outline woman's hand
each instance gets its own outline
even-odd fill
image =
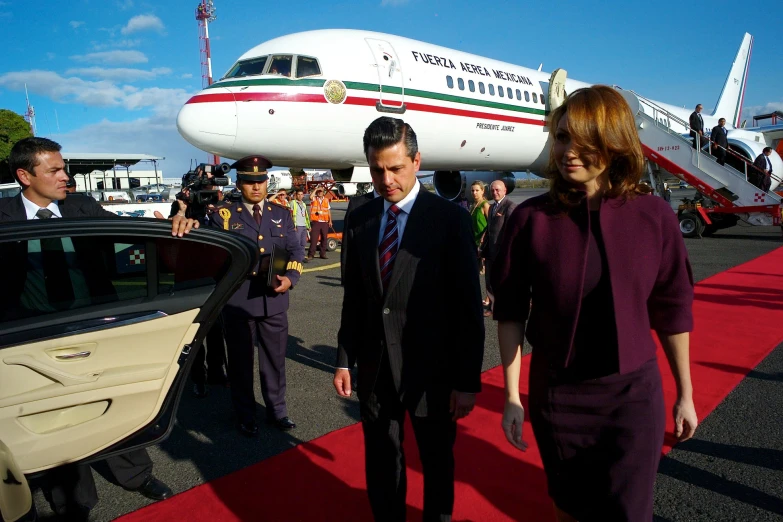
[[[505,404],[501,425],[507,439],[513,446],[522,451],[527,451],[528,443],[522,440],[522,430],[524,419],[524,409],[518,397],[516,400],[512,399],[507,400]]]
[[[679,398],[675,404],[673,409],[674,421],[674,434],[681,443],[693,437],[698,424],[697,415],[695,411],[695,407],[692,399]]]

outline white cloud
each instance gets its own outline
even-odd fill
[[[52,60],[52,59],[56,58],[56,54],[52,52],[48,52],[47,51],[46,56],[48,60]]]
[[[410,1],[408,0],[381,0],[381,5],[384,6],[397,6],[406,4]]]
[[[147,56],[139,51],[131,50],[116,50],[109,51],[90,53],[83,55],[77,55],[71,56],[71,59],[81,62],[100,63],[110,65],[118,65],[144,63],[148,62]]]
[[[133,0],[120,0],[116,2],[119,9],[123,10],[127,10],[133,8],[134,4]]]
[[[85,24],[85,22],[83,21],[70,21],[69,24],[73,29],[77,29],[81,26]]]
[[[778,102],[769,102],[765,105],[753,106],[745,107],[742,113],[744,118],[749,118],[748,125],[752,124],[751,118],[757,115],[764,114],[768,114],[777,111],[783,112],[783,101]]]
[[[161,19],[154,15],[147,14],[145,15],[138,15],[131,18],[125,27],[121,28],[121,34],[126,35],[137,32],[151,30],[161,32],[163,32],[165,28]]]
[[[88,106],[107,107],[120,107],[129,110],[150,109],[156,116],[173,117],[191,94],[183,89],[165,89],[156,87],[140,89],[131,85],[119,85],[106,80],[90,81],[75,77],[63,77],[52,71],[33,70],[7,73],[0,76],[0,87],[22,92],[26,83],[30,92],[64,103],[74,103]]]
[[[89,67],[87,68],[76,68],[68,69],[65,73],[66,76],[73,76],[94,78],[116,82],[130,82],[151,80],[158,76],[168,75],[172,72],[170,68],[154,68],[151,70],[147,70],[131,68],[115,68]]]
[[[183,73],[180,78],[184,79],[188,79],[193,78],[193,74],[189,73]]]
[[[141,39],[123,39],[121,40],[111,40],[107,42],[101,42],[101,43],[94,41],[91,42],[92,48],[95,51],[100,51],[112,48],[127,48],[138,47],[141,43]]]

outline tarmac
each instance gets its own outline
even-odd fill
[[[227,388],[212,386],[208,398],[194,399],[188,382],[179,410],[177,424],[168,440],[148,449],[155,464],[154,475],[179,493],[282,452],[294,446],[360,420],[357,398],[339,399],[332,386],[337,334],[343,293],[340,283],[339,252],[330,252],[327,260],[312,260],[292,294],[289,313],[290,335],[287,349],[288,409],[298,427],[285,434],[263,423],[264,413],[257,377],[255,387],[261,436],[251,440],[237,433]],[[693,440],[677,445],[660,463],[655,492],[655,520],[662,522],[783,520],[783,431],[779,413],[783,408],[783,343],[753,370],[700,425]],[[779,227],[753,227],[740,225],[701,239],[685,239],[697,282],[783,246]],[[111,483],[104,468],[97,464],[94,469],[100,500],[90,519],[97,522],[108,521],[149,504],[148,500]],[[484,370],[500,365],[496,330],[491,318],[486,320],[487,329]],[[55,520],[42,494],[36,491],[35,500],[42,520]],[[534,189],[518,189],[508,196],[517,203],[543,191]],[[300,499],[307,499],[307,489],[320,487],[303,479],[290,487],[300,491]],[[339,231],[347,203],[334,204],[333,218]],[[683,196],[693,197],[694,189],[673,189],[673,209]],[[253,487],[263,488],[262,482],[247,489],[250,496]],[[190,514],[182,513],[182,519],[190,519]]]

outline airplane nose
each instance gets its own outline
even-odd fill
[[[177,118],[177,127],[180,134],[184,139],[196,147],[207,152],[223,157],[232,157],[237,128],[237,108],[233,93],[225,88],[216,87],[204,90],[192,97],[181,109]]]

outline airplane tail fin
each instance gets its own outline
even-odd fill
[[[748,75],[752,49],[753,37],[749,33],[745,33],[744,37],[728,75],[726,82],[719,97],[713,116],[719,118],[723,117],[735,127],[739,127],[741,120],[741,115]]]

